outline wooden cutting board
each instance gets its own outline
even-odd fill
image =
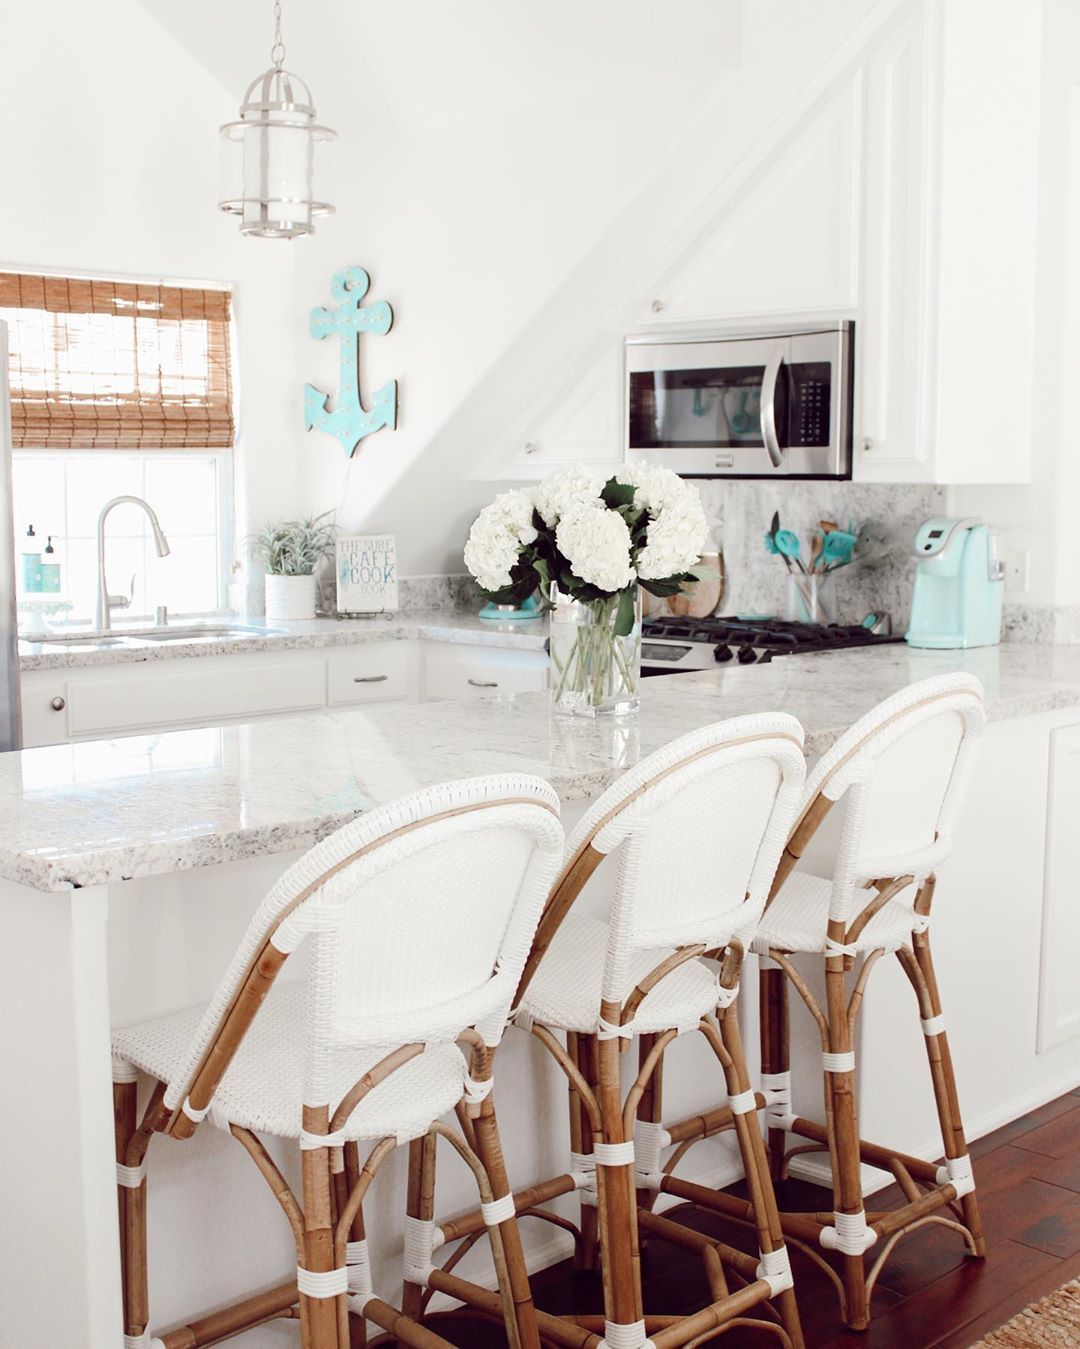
[[[724,566],[722,553],[710,553],[701,556],[700,564],[716,572],[715,576],[685,584],[679,594],[653,602],[659,607],[651,612],[669,612],[677,615],[704,618],[716,612],[722,600],[724,589]]]

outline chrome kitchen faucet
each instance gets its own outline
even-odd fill
[[[109,595],[107,586],[105,566],[105,521],[111,510],[119,504],[130,503],[141,507],[147,515],[151,524],[158,556],[163,557],[170,553],[170,546],[152,507],[144,499],[131,495],[120,495],[107,502],[101,510],[97,524],[98,586],[95,627],[99,631],[108,631],[111,627],[111,609],[116,608],[127,608],[131,602],[131,597]],[[134,586],[134,575],[132,581],[132,594]]]

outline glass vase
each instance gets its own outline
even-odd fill
[[[620,637],[614,632],[620,595],[593,601],[575,600],[552,587],[550,633],[550,686],[553,710],[560,714],[591,717],[628,715],[638,711],[641,673],[641,591],[636,589],[632,629],[629,634]]]
[[[829,572],[808,574],[794,573],[788,574],[784,617],[789,620],[806,623],[827,624],[835,621],[833,578]]]

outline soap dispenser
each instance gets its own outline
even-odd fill
[[[52,594],[60,593],[61,588],[61,566],[52,542],[53,535],[48,537],[41,564],[41,584],[40,588],[43,593]]]
[[[36,536],[34,528],[30,523],[26,535],[26,541],[21,555],[22,567],[22,581],[24,592],[32,594],[40,593],[42,589],[42,559],[41,554],[36,545]]]

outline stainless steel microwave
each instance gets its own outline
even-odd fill
[[[847,320],[796,327],[761,329],[729,335],[704,334],[634,336],[626,340],[626,459],[662,463],[684,476],[843,479],[851,477],[854,324]]]

